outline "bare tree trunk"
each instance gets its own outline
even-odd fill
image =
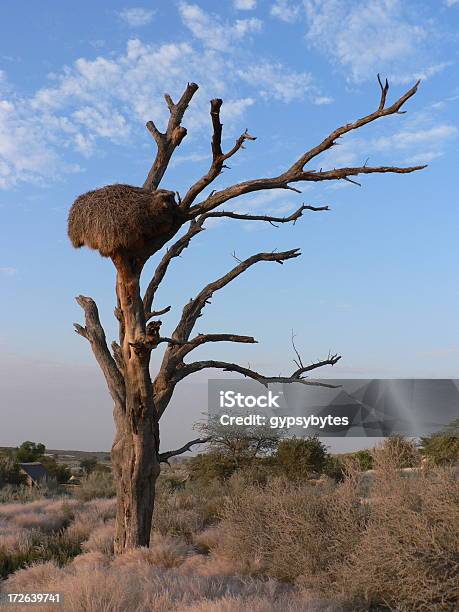
[[[130,548],[149,545],[156,481],[160,471],[159,462],[159,431],[149,367],[150,351],[146,343],[145,318],[139,284],[141,265],[134,260],[121,256],[114,259],[117,270],[117,291],[122,320],[120,341],[125,383],[125,407],[115,407],[117,431],[112,449],[112,462],[116,481],[117,497],[116,531],[115,536],[115,553],[119,554]]]

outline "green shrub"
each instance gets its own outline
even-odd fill
[[[459,462],[459,436],[452,434],[435,434],[429,437],[425,437],[421,438],[421,446],[420,450],[422,455],[435,465],[441,465],[454,464]]]
[[[365,471],[373,469],[374,462],[373,455],[371,451],[367,449],[362,449],[349,455],[350,459],[355,462],[356,467],[358,467],[361,471]]]
[[[19,464],[13,457],[0,455],[0,488],[7,484],[14,485],[19,485],[25,482],[25,475],[21,473]]]
[[[24,441],[16,450],[16,459],[20,462],[34,462],[40,459],[44,454],[46,450],[45,445],[41,443],[37,443],[29,441]]]
[[[326,447],[316,435],[305,439],[294,438],[283,440],[279,443],[277,450],[274,456],[275,464],[281,473],[290,480],[303,480],[308,479],[315,475],[322,473],[326,465],[328,455]]]
[[[222,481],[229,478],[237,469],[237,465],[233,458],[221,452],[215,451],[200,454],[190,459],[187,465],[189,473],[190,479],[195,480],[200,480],[205,482],[209,482],[215,479]],[[243,461],[243,466],[247,463]]]

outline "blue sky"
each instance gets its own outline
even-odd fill
[[[73,296],[83,293],[97,300],[109,338],[117,333],[112,319],[114,273],[110,262],[89,251],[72,249],[66,235],[67,212],[76,195],[107,183],[143,184],[155,147],[143,124],[152,118],[160,127],[168,116],[162,93],[177,97],[189,80],[201,86],[185,119],[188,132],[162,184],[180,192],[207,170],[210,146],[209,99],[222,96],[225,148],[246,128],[258,138],[237,155],[218,182],[219,187],[249,178],[276,174],[339,125],[374,110],[378,102],[377,72],[389,78],[391,100],[422,78],[418,94],[406,104],[407,114],[388,118],[345,137],[340,145],[317,161],[324,167],[363,164],[368,157],[373,165],[430,163],[425,171],[405,176],[363,176],[361,188],[349,184],[305,185],[302,194],[275,192],[243,197],[237,210],[285,214],[304,203],[331,206],[332,212],[307,214],[297,225],[276,228],[227,220],[209,227],[172,267],[160,296],[161,305],[173,304],[172,312],[163,318],[163,332],[171,331],[183,304],[205,284],[234,266],[233,251],[241,258],[262,250],[302,247],[303,257],[280,266],[261,263],[216,296],[196,331],[253,334],[260,342],[253,346],[223,345],[199,350],[201,356],[233,360],[273,374],[292,369],[291,329],[306,361],[325,356],[330,349],[344,355],[340,365],[322,375],[370,377],[456,377],[459,354],[458,207],[454,178],[457,173],[459,81],[458,52],[459,1],[450,0],[419,3],[393,0],[323,1],[240,0],[216,2],[28,2],[17,0],[0,4],[0,317],[0,444],[15,444],[25,438],[40,439],[53,447],[109,448],[112,433],[110,403],[87,343],[73,333],[72,322],[82,320]],[[164,425],[164,444],[185,441],[192,421],[205,409],[204,373],[177,394]]]

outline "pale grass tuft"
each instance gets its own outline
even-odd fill
[[[128,551],[114,560],[114,567],[125,567],[133,565],[147,565],[156,566],[164,568],[172,568],[180,566],[190,552],[190,547],[183,543],[177,538],[166,536],[162,536],[159,534],[153,534],[150,544],[150,548],[143,547]]]
[[[220,537],[220,531],[218,526],[211,526],[203,531],[196,533],[193,538],[193,543],[197,550],[202,553],[207,553],[216,548],[218,544]]]
[[[59,568],[55,562],[50,561],[45,563],[34,563],[28,567],[17,571],[13,574],[4,582],[2,590],[5,592],[30,592],[51,589],[53,584],[62,576],[63,571]]]
[[[86,541],[82,543],[81,547],[84,552],[99,552],[108,555],[112,555],[114,550],[114,540],[115,530],[114,521],[111,520],[97,527],[91,532],[89,537]]]

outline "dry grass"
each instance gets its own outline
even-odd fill
[[[68,233],[73,246],[77,248],[85,246],[98,250],[102,256],[110,257],[121,249],[135,250],[144,246],[145,242],[170,230],[174,222],[174,218],[177,213],[173,191],[159,190],[151,193],[141,188],[127,185],[114,184],[80,195],[75,201],[70,210],[68,222]]]
[[[99,552],[106,555],[110,555],[113,554],[114,548],[114,540],[115,530],[114,521],[112,520],[98,526],[92,530],[87,540],[83,542],[81,547],[84,552]]]
[[[17,572],[4,583],[3,590],[13,592],[28,590],[48,590],[64,592],[63,612],[90,612],[135,610],[139,612],[155,611],[214,610],[229,610],[228,606],[234,602],[233,610],[336,610],[338,608],[310,607],[311,597],[275,581],[264,581],[234,576],[209,576],[182,574],[175,569],[164,569],[152,564],[138,562],[124,566],[116,562],[103,561],[98,557],[84,562],[75,562],[61,569],[50,563],[34,566]],[[292,593],[299,603],[304,598],[302,607],[294,606],[295,601],[288,602],[286,593]],[[43,606],[42,611],[53,610],[52,606]]]

